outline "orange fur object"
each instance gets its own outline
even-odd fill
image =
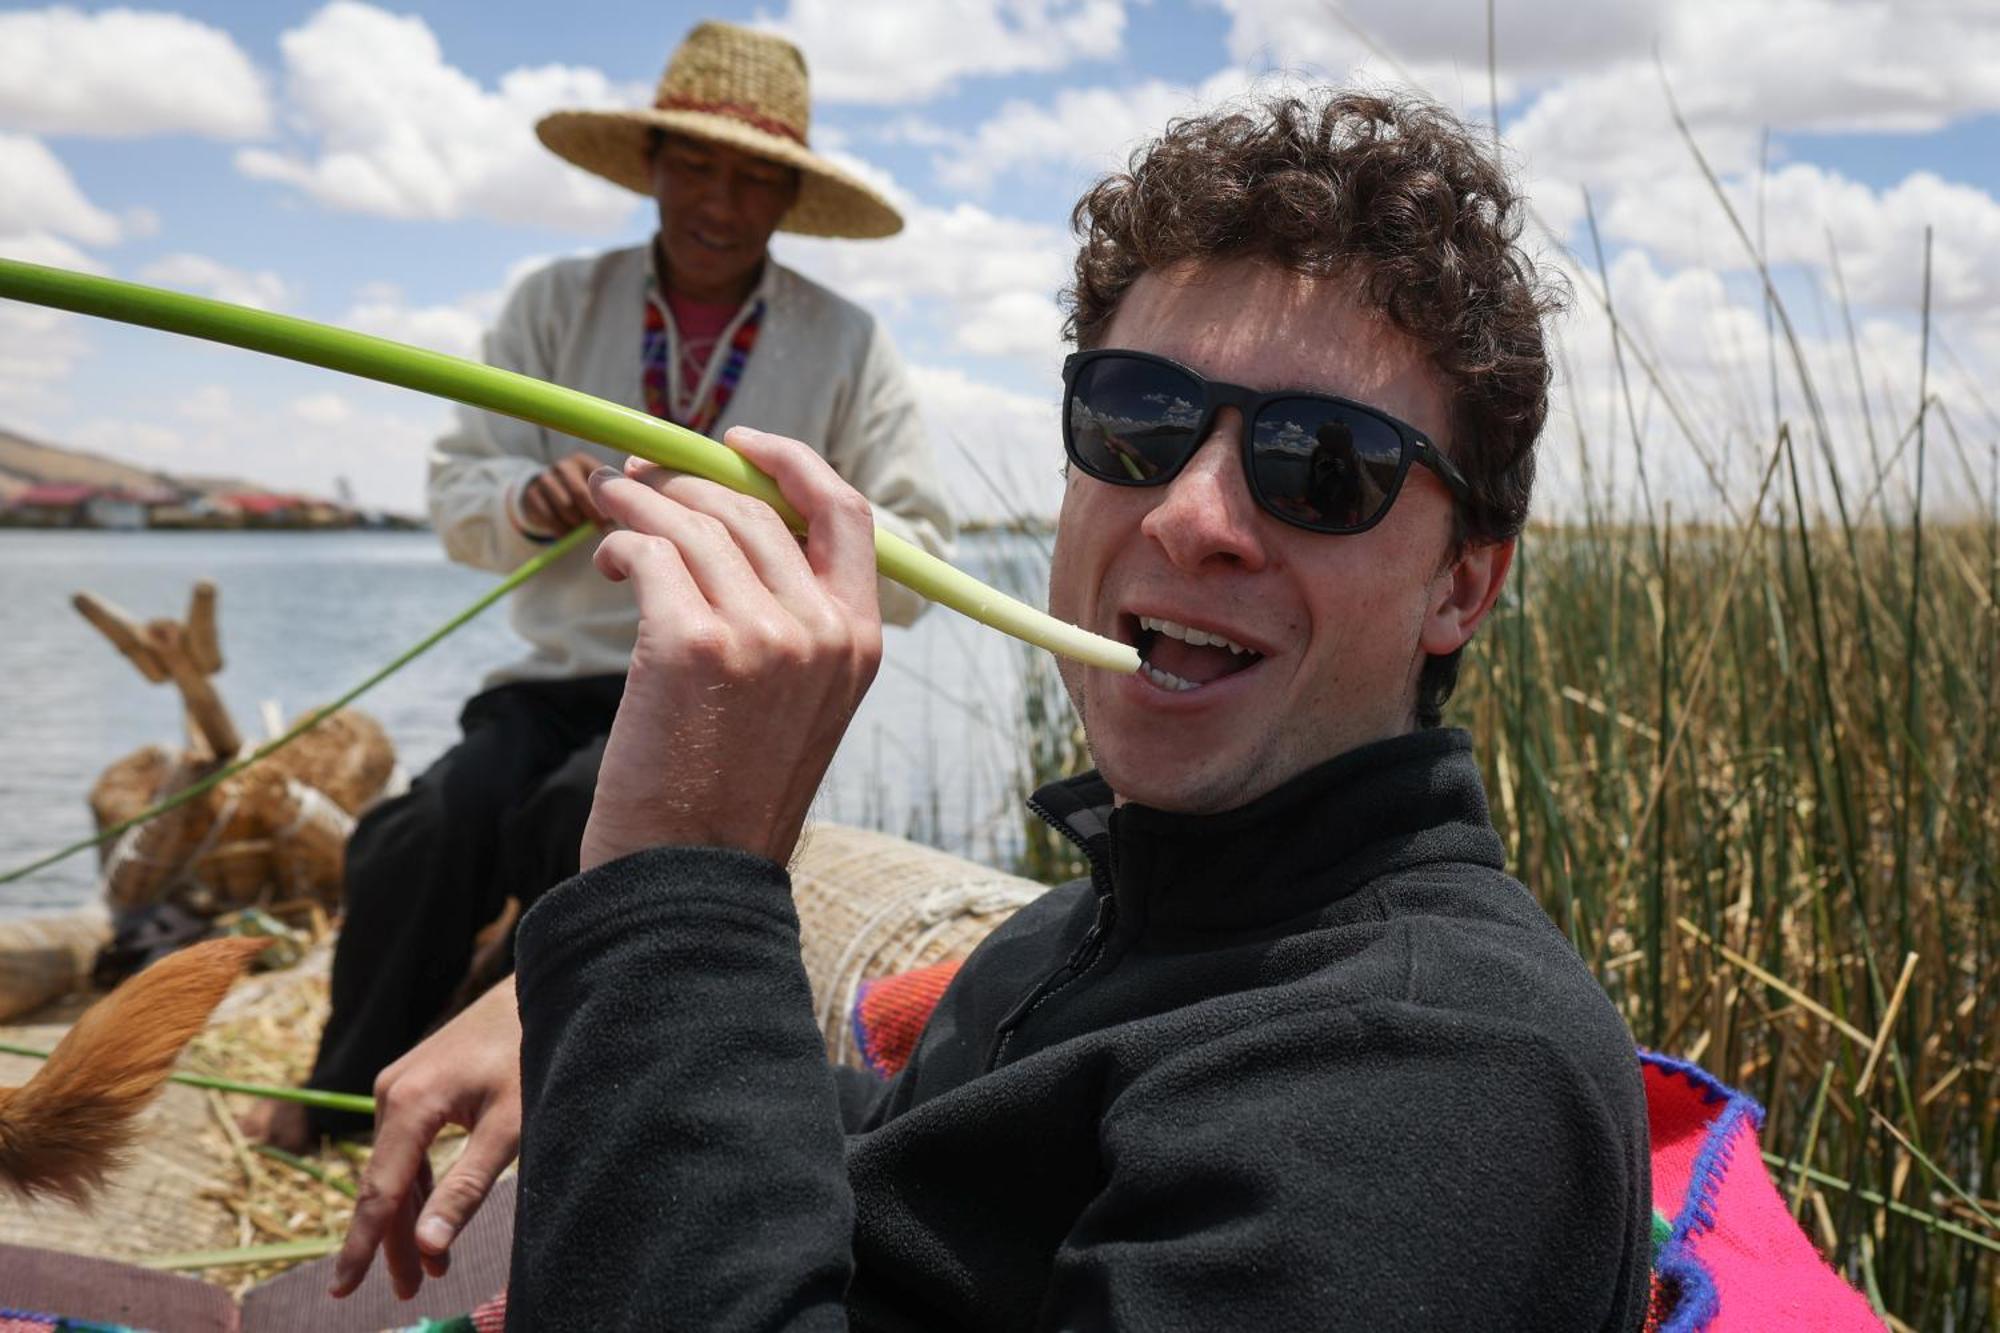
[[[202,1028],[233,982],[270,941],[250,938],[223,938],[196,944],[145,969],[86,1011],[25,1086],[0,1090],[0,1182],[26,1197],[59,1196],[81,1204],[115,1164],[133,1137],[135,1117],[162,1088],[183,1048]]]

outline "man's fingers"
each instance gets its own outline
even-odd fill
[[[877,605],[873,512],[866,499],[836,473],[829,463],[799,441],[738,426],[726,433],[725,442],[773,479],[784,497],[808,524],[805,551],[807,560],[824,585],[852,610],[873,612]]]
[[[598,522],[602,517],[591,491],[590,478],[602,465],[601,460],[591,454],[575,453],[564,458],[557,463],[575,517],[569,526],[584,522]]]
[[[548,496],[554,527],[565,532],[584,520],[584,506],[579,501],[577,484],[567,458],[543,472],[545,494]]]
[[[710,607],[727,608],[734,618],[748,618],[772,612],[771,593],[730,528],[711,514],[702,512],[643,484],[604,468],[593,480],[600,510],[638,536],[663,539],[675,549],[683,566]],[[632,577],[649,567],[642,564]]]
[[[378,1080],[377,1095],[380,1115],[374,1149],[359,1185],[355,1210],[336,1262],[331,1294],[344,1297],[361,1283],[377,1248],[384,1244],[428,1163],[424,1153],[443,1122],[406,1109],[399,1101],[393,1101],[393,1088]]]
[[[704,478],[661,471],[660,475],[636,479],[692,510],[710,516],[723,525],[761,582],[788,606],[803,610],[801,599],[823,596],[798,538],[770,505]]]
[[[424,1279],[424,1270],[414,1238],[415,1225],[430,1185],[430,1170],[427,1158],[420,1169],[418,1182],[395,1211],[384,1236],[381,1249],[393,1290],[400,1299],[409,1299],[419,1290]]]
[[[424,1208],[416,1230],[417,1245],[426,1257],[444,1256],[452,1242],[479,1209],[495,1181],[516,1156],[519,1143],[519,1111],[507,1118],[497,1107],[478,1122],[460,1156],[438,1182]]]

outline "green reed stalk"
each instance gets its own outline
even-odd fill
[[[168,1075],[169,1081],[203,1089],[242,1094],[264,1099],[290,1102],[325,1109],[373,1116],[376,1105],[372,1097],[304,1088],[256,1084],[180,1071]],[[53,1053],[49,1050],[8,1042],[0,1042],[0,1053],[39,1060],[47,1060]]]
[[[769,504],[796,530],[804,524],[768,477],[731,449],[685,428],[592,396],[476,362],[298,318],[132,283],[0,259],[0,296],[219,342],[409,388],[514,417],[626,452],[674,470],[705,477]],[[1135,672],[1139,662],[1134,648],[1070,626],[986,585],[878,526],[874,536],[879,572],[927,598],[1031,644],[1108,670]]]
[[[319,1258],[334,1252],[341,1246],[344,1237],[334,1236],[232,1248],[178,1253],[136,1260],[143,1267],[167,1271],[190,1271],[226,1267],[237,1267],[274,1263],[287,1263]]]

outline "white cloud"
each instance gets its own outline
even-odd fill
[[[794,40],[806,55],[816,101],[886,104],[921,102],[948,91],[962,78],[1054,70],[1076,61],[1115,56],[1121,48],[1126,16],[1122,0],[832,0],[792,0],[784,14],[775,18],[760,12],[759,23]]]
[[[335,392],[323,392],[294,399],[290,405],[291,413],[300,420],[315,426],[338,426],[350,420],[354,414],[353,409],[345,398]]]
[[[498,288],[469,292],[452,301],[412,306],[399,286],[385,281],[368,284],[359,290],[342,322],[347,328],[472,359],[481,358],[484,332],[493,324],[507,297],[522,278],[550,263],[555,256],[539,254],[519,258],[509,265]]]
[[[119,221],[87,200],[56,156],[33,136],[0,134],[0,256],[19,261],[94,273],[105,273],[105,266],[77,245],[113,244],[122,237]],[[72,315],[15,301],[0,301],[0,422],[28,427],[62,407],[60,388],[90,348],[80,320]]]
[[[1755,169],[1761,132],[1927,131],[1963,117],[2000,110],[2000,6],[1855,4],[1834,0],[1689,0],[1663,8],[1657,17],[1658,63],[1649,40],[1593,65],[1579,65],[1541,91],[1508,127],[1508,137],[1538,178],[1563,182],[1572,198],[1580,181],[1598,186],[1647,182],[1691,173],[1691,158],[1669,115],[1662,70],[1698,142],[1716,170],[1726,174]],[[1578,210],[1568,199],[1553,200],[1552,217],[1567,224]]]
[[[284,308],[296,298],[295,290],[281,275],[269,270],[243,270],[206,256],[189,253],[173,253],[144,265],[139,276],[146,281],[253,308],[275,310]]]
[[[955,349],[976,354],[1019,358],[1040,370],[1059,360],[1059,315],[1053,298],[1073,257],[1074,246],[1057,227],[997,216],[973,204],[961,203],[949,208],[912,207],[903,233],[880,242],[827,241],[783,235],[775,240],[777,256],[873,311],[914,320],[927,314]]]
[[[89,201],[56,155],[37,139],[26,135],[0,133],[0,237],[46,233],[89,245],[109,245],[121,240],[122,230],[118,219]]]
[[[1041,398],[1005,390],[973,378],[958,369],[912,365],[909,370],[929,436],[933,441],[940,471],[955,513],[997,519],[1021,516],[1052,517],[1060,503],[1062,454],[1055,392]]]
[[[99,261],[68,242],[40,231],[22,234],[0,234],[0,256],[18,261],[97,274],[107,273],[108,269]]]
[[[2000,107],[2000,5],[1927,0],[1896,4],[1850,0],[1600,0],[1581,6],[1566,0],[1512,0],[1498,9],[1494,55],[1503,99],[1587,75],[1603,94],[1591,101],[1607,110],[1654,87],[1654,50],[1692,112],[1781,129],[1933,129],[1959,116]],[[1229,55],[1241,63],[1312,66],[1340,75],[1360,62],[1387,67],[1369,48],[1382,50],[1445,100],[1486,116],[1488,59],[1486,7],[1480,0],[1421,5],[1389,0],[1217,0],[1230,17]]]
[[[492,319],[483,302],[410,306],[399,289],[389,284],[377,284],[364,291],[342,319],[342,325],[362,332],[463,357],[479,358],[483,333]]]
[[[420,16],[398,16],[368,5],[338,0],[280,38],[290,119],[312,150],[243,149],[235,160],[244,174],[293,186],[329,208],[399,218],[444,220],[470,217],[599,232],[626,224],[640,203],[635,195],[563,162],[541,146],[531,129],[536,118],[554,107],[630,105],[644,100],[644,90],[617,86],[598,70],[554,65],[512,70],[491,91],[445,60],[436,37]]]
[[[270,114],[263,78],[228,33],[175,13],[114,9],[88,14],[68,6],[0,13],[0,125],[43,133],[125,137],[186,133],[229,139],[255,138],[268,131]]]
[[[1155,79],[1127,87],[1070,87],[1058,91],[1051,100],[1012,99],[968,136],[942,136],[949,144],[935,161],[940,182],[957,190],[984,193],[1009,172],[1062,171],[1065,176],[1096,174],[1120,164],[1132,148],[1159,133],[1171,117],[1186,114],[1243,91],[1253,80],[1245,74],[1226,69],[1195,88]]]
[[[1226,46],[1231,57],[1247,64],[1316,67],[1338,73],[1371,59],[1370,45],[1385,50],[1414,74],[1430,73],[1439,96],[1450,96],[1453,83],[1462,83],[1482,108],[1486,102],[1488,51],[1484,0],[1452,0],[1448,3],[1410,4],[1400,0],[1344,0],[1336,6],[1323,0],[1216,0],[1232,20]],[[1566,0],[1511,0],[1498,8],[1496,39],[1500,73],[1506,82],[1586,67],[1617,55],[1648,49],[1665,0],[1595,0],[1582,6]]]
[[[214,424],[226,421],[239,410],[234,394],[228,387],[220,384],[209,384],[200,387],[182,398],[175,406],[176,413],[184,419],[201,424]]]
[[[1608,320],[1587,294],[1594,275],[1574,274],[1580,299],[1557,331],[1564,369],[1552,394],[1555,410],[1543,439],[1536,505],[1539,514],[1575,518],[1586,493],[1583,455],[1587,455],[1591,495],[1608,491],[1627,505],[1638,505],[1641,457],[1631,444],[1631,421],[1637,421],[1654,504],[1673,501],[1675,517],[1728,518],[1715,490],[1722,485],[1739,514],[1755,492],[1773,447],[1770,346],[1762,304],[1709,267],[1664,267],[1640,250],[1627,250],[1608,266],[1618,316],[1640,347],[1627,350],[1625,369],[1632,393],[1629,410],[1611,352]],[[1873,486],[1876,453],[1886,455],[1916,410],[1921,333],[1909,318],[1860,319],[1856,340],[1869,400],[1865,418],[1844,335],[1837,327],[1823,329],[1790,302],[1803,360],[1828,424],[1828,444],[1852,505]],[[1830,506],[1820,447],[1790,353],[1780,341],[1776,355],[1778,411],[1791,428],[1810,506]],[[1966,422],[1980,418],[1975,382],[1945,363],[1934,347],[1928,387]],[[1964,504],[1972,492],[1951,483],[1955,467],[1937,435],[1927,483],[1927,503],[1947,509]],[[1892,470],[1884,492],[1890,512],[1900,512],[1912,482],[1911,455]],[[1970,327],[1973,347],[2000,328],[1989,315]],[[2000,340],[1984,349],[1986,366]]]
[[[80,319],[74,315],[12,301],[0,301],[0,423],[24,428],[50,415],[62,405],[58,388],[90,350]],[[58,262],[65,257],[14,241],[0,240],[0,254],[33,262]]]
[[[1934,228],[1933,300],[1936,308],[1981,311],[2000,305],[2000,200],[1979,189],[1920,172],[1881,192],[1816,165],[1796,163],[1774,171],[1762,182],[1765,248],[1770,264],[1828,269],[1828,240],[1837,247],[1849,297],[1862,304],[1916,309],[1920,301],[1925,226]],[[1692,193],[1675,184],[1635,185],[1619,193],[1601,219],[1607,233],[1643,245],[1664,261],[1742,269],[1750,265],[1721,208],[1706,188]],[[1727,184],[1734,207],[1747,226],[1756,227],[1758,181],[1740,177]]]

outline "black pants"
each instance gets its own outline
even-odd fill
[[[475,933],[498,915],[507,896],[518,898],[524,911],[541,893],[577,872],[580,843],[603,750],[625,680],[620,675],[564,681],[514,683],[483,692],[468,702],[459,718],[464,739],[415,780],[407,794],[373,808],[360,820],[348,844],[344,880],[345,916],[332,967],[331,1008],[309,1087],[368,1094],[378,1073],[417,1043],[437,1022],[469,967]],[[310,1118],[315,1135],[365,1133],[368,1118],[314,1109]]]

